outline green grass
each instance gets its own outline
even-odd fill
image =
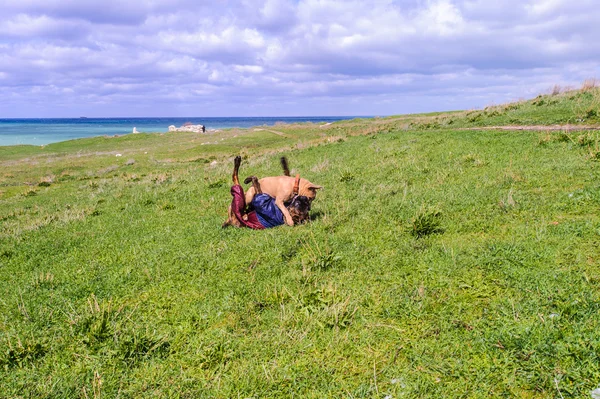
[[[521,101],[495,106],[489,106],[482,110],[474,110],[461,112],[441,113],[436,117],[420,118],[415,116],[409,126],[420,129],[453,128],[516,125],[551,125],[555,124],[590,125],[600,125],[600,88],[592,87],[584,90],[572,90],[554,94],[540,95],[533,100]]]
[[[581,139],[575,133],[484,131],[416,128],[395,117],[335,123],[323,128],[312,125],[277,126],[287,137],[261,131],[226,131],[218,135],[143,135],[79,140],[40,147],[0,147],[0,397],[309,397],[396,398],[405,397],[487,397],[564,398],[587,397],[600,383],[600,255],[600,164],[594,155],[599,142],[596,131]],[[287,155],[293,171],[324,187],[313,204],[313,221],[306,225],[259,231],[219,228],[226,217],[232,160],[237,153],[245,157],[240,174],[280,175],[278,156]]]

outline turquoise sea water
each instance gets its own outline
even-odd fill
[[[109,135],[118,135],[131,133],[134,127],[140,132],[167,132],[169,125],[180,126],[187,122],[205,125],[207,129],[220,129],[237,127],[244,128],[265,125],[273,125],[278,122],[291,123],[307,122],[326,123],[341,120],[351,119],[355,117],[210,117],[191,117],[181,118],[83,118],[61,119],[0,119],[0,146],[23,144],[40,145],[79,138]]]

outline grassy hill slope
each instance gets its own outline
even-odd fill
[[[395,397],[583,397],[600,384],[600,257],[600,164],[598,160],[598,133],[478,131],[441,128],[440,115],[387,118],[341,122],[321,127],[314,125],[277,126],[283,136],[265,131],[228,131],[218,135],[146,135],[78,140],[39,148],[0,148],[0,397]],[[279,175],[278,156],[286,155],[294,172],[326,187],[315,199],[311,224],[260,231],[220,228],[228,206],[231,160],[238,152],[245,156],[241,174]],[[457,125],[498,124],[490,119],[469,122],[466,115],[453,114]],[[537,105],[522,105],[533,110],[520,120],[555,123],[535,114]]]

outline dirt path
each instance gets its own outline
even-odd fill
[[[548,126],[532,125],[509,125],[505,126],[486,126],[482,127],[462,128],[456,130],[513,130],[548,131],[579,131],[600,130],[600,126],[596,125],[552,125]]]
[[[287,135],[281,132],[267,129],[254,129],[254,131],[265,131],[273,133],[283,137],[288,137]]]

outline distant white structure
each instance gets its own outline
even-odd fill
[[[171,132],[188,132],[203,133],[207,132],[205,126],[200,124],[196,125],[194,125],[190,123],[187,123],[182,126],[178,128],[176,126],[172,125],[168,127],[168,131]]]
[[[132,133],[139,133],[136,128],[137,127],[133,127],[133,129]]]

